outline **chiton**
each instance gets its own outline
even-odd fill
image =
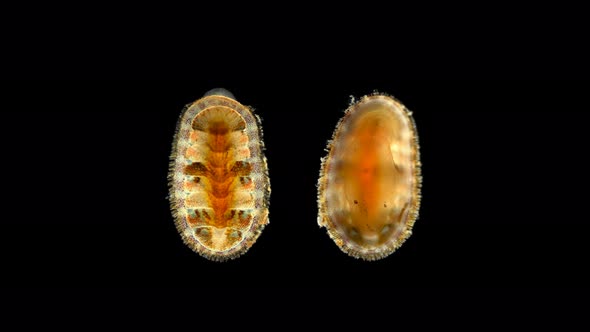
[[[215,89],[206,93],[204,97],[189,105],[184,109],[179,120],[173,146],[169,176],[170,186],[170,202],[176,226],[185,244],[203,257],[215,261],[223,261],[238,257],[246,252],[255,242],[269,221],[268,216],[270,185],[259,117],[253,114],[252,109],[239,103],[230,92],[223,89]]]
[[[413,225],[418,216],[420,202],[421,176],[418,138],[414,121],[410,112],[397,100],[389,96],[377,93],[363,98],[349,107],[336,127],[332,139],[328,144],[328,155],[323,158],[318,185],[318,222],[321,227],[325,227],[329,235],[342,251],[354,257],[369,260],[377,260],[392,254],[411,234]]]

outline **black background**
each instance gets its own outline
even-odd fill
[[[390,80],[383,77],[376,79],[320,80],[316,79],[272,80],[209,78],[174,81],[6,81],[2,95],[1,143],[4,157],[4,216],[0,223],[0,253],[3,287],[195,287],[199,288],[332,286],[342,290],[354,287],[396,288],[417,287],[505,288],[510,287],[587,287],[588,229],[586,179],[587,126],[586,122],[588,82],[560,81],[500,81]],[[181,109],[215,86],[227,88],[244,104],[252,106],[261,117],[271,182],[270,222],[255,245],[241,258],[223,263],[209,262],[184,246],[174,226],[167,199],[167,171],[173,135]],[[384,260],[369,263],[344,255],[317,224],[316,185],[325,146],[352,95],[358,98],[375,90],[391,94],[413,111],[420,139],[424,179],[420,215],[413,234],[399,250]]]

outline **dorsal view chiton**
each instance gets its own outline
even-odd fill
[[[323,159],[318,186],[319,225],[326,228],[329,235],[342,251],[354,257],[369,260],[378,260],[391,254],[411,235],[412,227],[419,213],[421,180],[418,138],[414,122],[410,112],[398,101],[391,97],[381,94],[373,94],[363,98],[349,107],[335,129],[332,139],[328,145],[328,155]]]
[[[204,97],[189,105],[184,109],[179,120],[173,146],[169,176],[170,186],[170,202],[176,226],[185,244],[200,255],[214,261],[223,261],[235,258],[245,253],[255,242],[263,229],[269,223],[268,210],[270,186],[266,160],[263,154],[263,145],[260,119],[252,113],[252,109],[239,103],[229,91],[222,89],[215,89],[206,93]]]

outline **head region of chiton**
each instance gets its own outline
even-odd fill
[[[328,145],[328,155],[323,158],[318,185],[319,226],[326,228],[329,235],[342,250],[351,256],[368,260],[378,260],[391,254],[410,236],[414,222],[417,218],[420,202],[421,176],[418,139],[414,121],[410,113],[400,102],[389,96],[377,93],[363,98],[349,107],[335,129],[332,139]]]
[[[263,229],[268,223],[268,209],[270,186],[259,118],[253,115],[252,109],[237,102],[227,90],[216,89],[207,93],[204,97],[189,105],[184,109],[179,120],[174,141],[169,174],[170,192],[170,202],[176,226],[185,244],[200,255],[214,261],[223,261],[235,258],[246,252],[255,242]]]

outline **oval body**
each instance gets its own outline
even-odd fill
[[[263,154],[263,144],[259,118],[253,115],[252,110],[233,99],[231,93],[217,88],[184,109],[178,124],[171,159],[170,178],[170,201],[177,228],[185,244],[204,257],[217,262],[235,258],[246,252],[254,243],[268,222],[268,207],[270,188],[266,160]]]
[[[326,227],[329,235],[343,251],[354,257],[369,260],[376,260],[387,256],[396,250],[411,234],[411,229],[418,215],[421,181],[418,140],[414,122],[409,111],[399,102],[388,96],[376,94],[364,97],[358,102],[349,107],[337,126],[332,139],[328,145],[328,156],[323,159],[318,188],[319,217],[318,222],[321,227]]]

